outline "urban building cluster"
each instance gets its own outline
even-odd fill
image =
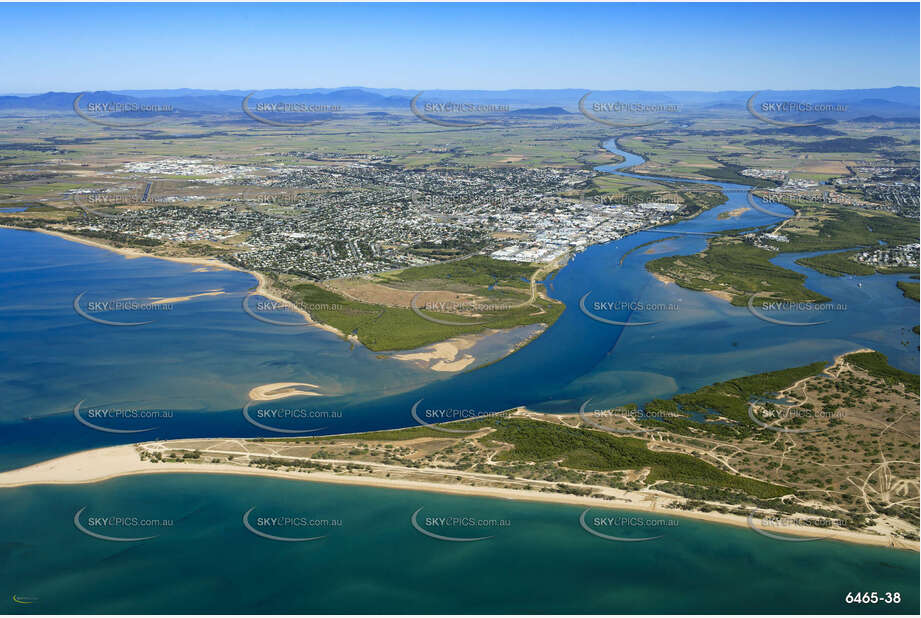
[[[126,170],[153,178],[169,175],[206,176],[195,181],[232,182],[243,185],[238,197],[225,199],[216,207],[193,207],[169,203],[162,194],[146,208],[119,210],[115,216],[88,215],[82,229],[175,243],[213,243],[224,250],[226,258],[249,269],[292,273],[319,280],[355,276],[486,252],[500,259],[528,262],[549,262],[565,254],[671,220],[681,213],[681,204],[649,202],[629,205],[594,203],[578,197],[594,173],[582,170],[511,168],[441,169],[407,170],[388,165],[357,162],[347,164],[268,168],[226,167],[190,159],[127,164]]]
[[[918,167],[866,166],[856,166],[852,168],[853,175],[832,180],[832,184],[839,190],[861,195],[867,203],[865,207],[892,212],[901,216],[916,218],[919,216],[919,198]]]
[[[919,243],[910,243],[893,247],[888,247],[858,252],[854,257],[855,260],[864,264],[876,267],[903,268],[908,268],[919,269]]]
[[[789,170],[771,169],[748,168],[740,171],[739,174],[750,177],[781,182],[785,182],[789,174]]]
[[[919,213],[919,199],[918,168],[905,168],[882,166],[859,165],[850,168],[853,174],[845,177],[832,179],[827,184],[804,178],[790,178],[791,170],[748,168],[740,171],[740,175],[779,182],[783,184],[768,191],[777,198],[796,199],[886,211],[906,217],[917,217]]]

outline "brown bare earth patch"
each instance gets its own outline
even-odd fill
[[[813,173],[832,174],[849,175],[848,162],[844,161],[827,161],[807,160],[797,164],[793,171],[804,173]]]
[[[529,238],[528,234],[519,233],[501,232],[497,232],[491,235],[497,240],[521,240]]]
[[[363,279],[340,279],[323,282],[322,286],[338,294],[357,301],[394,307],[409,308],[412,300],[421,290],[398,289]],[[424,294],[419,299],[417,304],[421,307],[429,303],[459,304],[485,300],[478,296],[445,290],[424,290]]]

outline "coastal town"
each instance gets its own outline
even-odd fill
[[[918,167],[853,166],[851,175],[833,179],[828,183],[806,178],[794,178],[790,170],[765,168],[748,168],[740,171],[741,175],[757,179],[773,181],[779,185],[768,190],[769,200],[797,199],[829,204],[843,205],[890,212],[904,217],[919,217],[919,198]]]
[[[909,269],[919,269],[919,250],[921,250],[921,243],[909,243],[902,245],[871,250],[861,251],[855,254],[854,258],[857,262],[874,267]]]
[[[115,2],[0,1],[4,62],[0,102],[0,610],[8,616],[470,618],[921,615],[921,149],[921,2],[457,1]]]
[[[594,174],[581,170],[500,168],[467,170],[403,170],[384,165],[357,164],[326,166],[255,168],[248,166],[219,166],[196,160],[171,160],[125,165],[129,180],[152,180],[162,175],[209,176],[203,181],[213,185],[244,182],[243,191],[213,207],[190,207],[200,196],[182,198],[154,191],[134,208],[86,209],[86,219],[73,227],[77,231],[170,243],[211,243],[226,250],[223,258],[247,269],[295,274],[317,280],[356,276],[483,253],[502,260],[547,263],[592,245],[618,239],[638,230],[666,223],[682,215],[684,205],[670,202],[610,204],[588,198],[583,190]],[[114,207],[125,189],[115,189],[110,200],[105,193],[78,194],[80,203]]]

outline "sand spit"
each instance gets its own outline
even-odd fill
[[[85,451],[50,460],[20,469],[0,473],[0,489],[36,485],[82,484],[99,482],[122,476],[158,473],[185,473],[230,474],[279,478],[296,480],[464,495],[472,495],[503,499],[577,505],[587,507],[652,512],[665,517],[688,518],[749,528],[748,518],[737,515],[662,508],[660,501],[650,501],[648,495],[635,492],[626,492],[614,499],[607,499],[539,491],[361,476],[350,476],[318,471],[281,471],[224,463],[156,463],[141,459],[136,445],[123,445]],[[847,530],[833,530],[824,539],[918,551],[918,542]],[[816,537],[816,527],[792,525],[783,527],[783,535]]]

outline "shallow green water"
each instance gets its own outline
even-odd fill
[[[160,475],[122,478],[96,485],[24,488],[0,491],[0,579],[7,591],[6,612],[134,613],[661,613],[666,612],[761,613],[918,612],[918,554],[832,542],[779,542],[748,530],[676,518],[677,525],[596,527],[594,517],[627,515],[593,508],[586,521],[604,533],[635,537],[664,535],[647,542],[612,542],[589,534],[578,525],[583,508],[261,478],[196,475]],[[901,592],[900,605],[848,606],[843,601],[848,591]],[[455,537],[493,536],[478,542],[447,542],[428,537],[413,528],[409,518],[420,506],[419,525],[429,531]],[[289,537],[326,536],[318,541],[283,542],[264,539],[243,527],[243,514],[254,506],[249,521],[258,531]],[[260,518],[285,517],[329,520],[324,525],[286,526],[259,525]],[[172,525],[103,526],[97,518],[114,517],[164,520]],[[89,531],[108,536],[157,538],[136,542],[105,541],[85,535],[74,526],[74,514],[85,506],[78,521]],[[442,526],[426,518],[452,516],[498,521],[490,525]],[[28,605],[13,603],[12,596],[33,601]],[[661,521],[665,515],[641,515]]]

